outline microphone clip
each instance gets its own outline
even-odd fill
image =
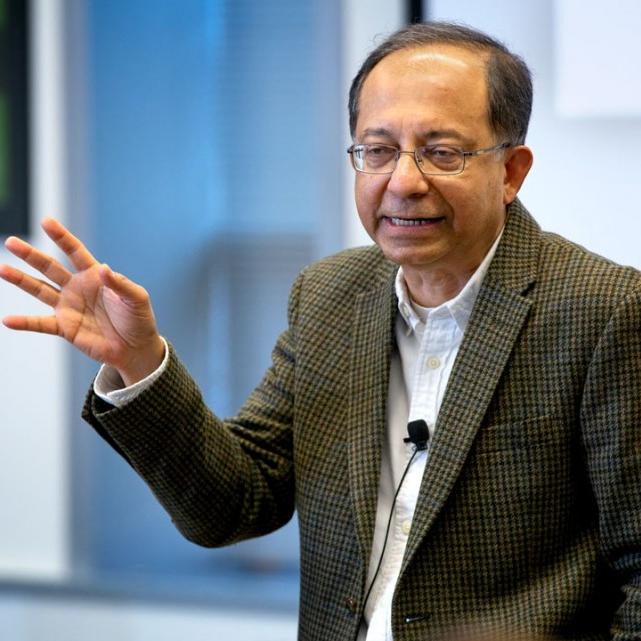
[[[429,429],[426,421],[422,419],[417,419],[419,420],[410,421],[407,427],[409,436],[403,439],[405,443],[413,443],[417,451],[422,451],[426,450],[429,439]]]

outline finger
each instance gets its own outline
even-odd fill
[[[58,261],[19,238],[13,236],[6,239],[5,244],[6,248],[13,254],[41,273],[59,286],[63,286],[68,282],[71,277],[71,273]]]
[[[46,334],[55,335],[59,335],[57,319],[53,316],[44,317],[32,316],[8,316],[3,319],[3,324],[10,329],[20,331],[28,331]]]
[[[20,289],[31,295],[40,301],[52,307],[57,306],[59,299],[59,291],[44,281],[34,278],[12,267],[5,265],[0,265],[0,278],[16,286]]]
[[[143,304],[148,302],[149,298],[148,292],[141,286],[132,281],[123,275],[115,272],[108,266],[108,265],[102,264],[100,270],[100,276],[104,285],[108,287],[118,294],[123,300],[136,304]]]
[[[89,268],[96,264],[96,260],[81,241],[74,236],[58,221],[52,218],[44,218],[41,224],[44,231],[68,257],[77,270],[84,270]]]

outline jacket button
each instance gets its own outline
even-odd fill
[[[356,614],[357,610],[357,603],[356,599],[350,596],[351,597],[346,597],[344,602],[345,606],[352,614]]]

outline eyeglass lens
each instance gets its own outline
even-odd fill
[[[416,152],[411,152],[415,156],[421,170],[427,173],[453,173],[458,172],[463,168],[464,156],[460,150],[445,146],[439,145],[437,146],[425,146],[417,148]],[[409,152],[400,152],[394,147],[383,145],[356,145],[353,149],[353,156],[356,169],[370,173],[393,173],[401,153]]]

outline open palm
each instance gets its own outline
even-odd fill
[[[67,256],[76,271],[72,272],[55,259],[16,237],[9,237],[5,244],[8,250],[44,276],[47,280],[38,279],[8,265],[0,265],[0,277],[16,286],[52,308],[52,314],[44,316],[10,316],[2,320],[9,329],[31,331],[61,336],[92,359],[116,367],[127,385],[139,380],[155,369],[162,359],[164,345],[158,334],[149,297],[145,289],[97,261],[80,241],[55,219],[47,218],[41,224],[47,234]]]

